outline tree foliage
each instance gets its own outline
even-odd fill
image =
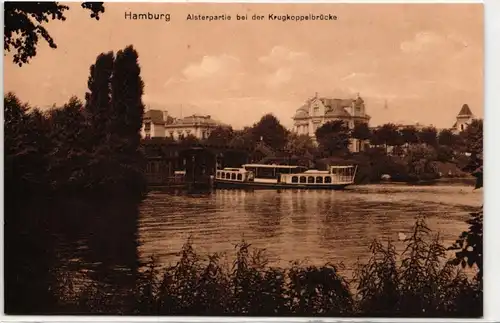
[[[349,130],[347,126],[344,121],[340,120],[336,120],[327,122],[317,129],[315,134],[321,150],[325,156],[330,156],[339,154],[343,154],[347,152],[350,141],[349,134]]]
[[[4,49],[6,52],[15,51],[13,58],[13,62],[21,66],[26,63],[37,54],[37,48],[40,37],[47,42],[51,48],[58,48],[55,42],[44,25],[51,20],[57,20],[66,21],[65,12],[69,7],[58,2],[4,2]],[[90,17],[100,20],[100,15],[105,10],[102,2],[85,2],[81,4],[82,8],[87,9],[91,11]]]
[[[440,131],[438,135],[438,141],[439,145],[441,145],[451,147],[455,145],[456,143],[456,136],[451,130],[447,129],[444,129]]]
[[[266,114],[255,124],[253,126],[251,130],[252,135],[255,142],[262,141],[267,145],[273,149],[278,150],[283,149],[286,143],[288,132],[284,126],[282,126],[278,119],[274,115],[270,114]]]
[[[112,120],[111,93],[111,79],[114,67],[114,53],[110,52],[105,54],[100,54],[97,58],[95,63],[90,68],[90,75],[88,81],[88,91],[85,96],[86,101],[85,108],[88,123],[92,125],[94,137],[93,143],[96,144],[106,139],[108,123]]]
[[[410,176],[411,176],[415,179],[420,180],[433,179],[438,177],[438,172],[436,168],[435,162],[437,159],[437,155],[436,150],[432,147],[427,146],[423,145],[414,145],[409,148],[407,153],[406,160],[408,167]]]
[[[352,131],[351,132],[351,137],[355,139],[362,140],[368,140],[371,138],[372,134],[370,129],[367,123],[356,123]]]
[[[419,135],[420,142],[425,144],[431,146],[435,147],[437,144],[437,132],[436,128],[432,127],[426,127],[421,130],[420,131],[418,135]]]
[[[218,127],[212,130],[206,141],[207,144],[211,145],[224,146],[229,144],[233,138],[234,137],[234,133],[232,128],[230,127],[218,126]]]
[[[294,133],[290,133],[288,137],[287,144],[285,149],[293,155],[299,156],[310,155],[315,155],[317,148],[312,139],[309,135],[298,135]]]
[[[380,140],[384,145],[389,146],[397,146],[402,144],[401,139],[400,133],[399,132],[397,126],[391,123],[390,123],[382,125],[378,130],[377,134]]]
[[[402,138],[402,141],[407,144],[415,144],[419,142],[418,131],[414,126],[406,126],[399,130],[400,133]]]

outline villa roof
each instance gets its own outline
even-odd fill
[[[197,114],[180,119],[178,119],[169,126],[186,126],[191,125],[216,126],[223,126],[225,125],[220,122],[213,119],[212,119],[210,115],[202,116],[204,115],[195,115]]]
[[[164,118],[163,111],[159,110],[149,110],[144,113],[144,119],[145,121],[148,120],[152,123],[155,124],[162,124],[165,122],[163,118]]]
[[[345,110],[346,107],[350,107],[353,101],[352,99],[322,99],[326,107],[325,117],[326,116],[331,117],[347,117],[351,115]]]
[[[460,116],[471,116],[473,115],[468,105],[466,104],[464,104],[461,109],[459,113],[457,114]]]

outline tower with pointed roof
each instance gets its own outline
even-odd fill
[[[463,104],[463,105],[458,114],[456,117],[456,121],[452,128],[454,128],[453,129],[455,133],[459,133],[462,131],[464,131],[474,118],[474,116],[471,110],[467,104]]]

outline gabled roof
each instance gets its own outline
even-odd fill
[[[457,114],[460,116],[471,116],[473,115],[468,105],[466,104],[464,104],[461,109],[459,113]]]
[[[325,114],[325,116],[336,117],[347,117],[351,115],[345,110],[345,107],[349,107],[352,102],[352,100],[348,99],[349,100],[341,99],[333,99],[329,100]]]
[[[159,110],[149,110],[144,113],[144,119],[145,121],[149,120],[151,123],[156,124],[162,124],[164,123],[164,119],[163,111]]]

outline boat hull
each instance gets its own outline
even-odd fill
[[[220,180],[216,180],[214,183],[214,187],[218,189],[311,189],[334,190],[342,190],[346,187],[353,184],[330,184],[326,185],[318,184],[298,184],[276,183],[245,182],[226,181]]]

